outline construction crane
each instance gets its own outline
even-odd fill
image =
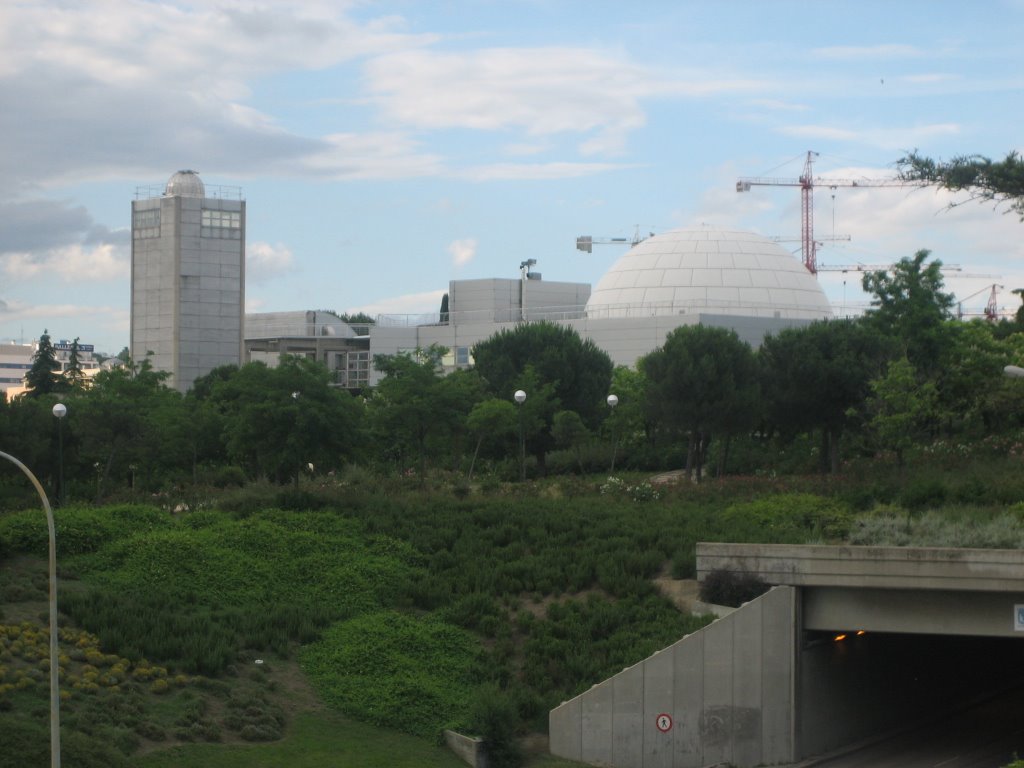
[[[817,272],[860,272],[889,271],[893,269],[894,264],[874,265],[857,263],[859,264],[852,264],[826,265],[825,264],[817,265]],[[955,265],[942,265],[939,271],[944,273],[951,272],[959,273],[962,272],[962,266],[953,264]],[[995,275],[978,275],[964,274],[957,277],[999,277]]]
[[[958,302],[958,319],[962,319],[964,315],[963,305],[967,301],[988,291],[989,295],[986,305],[983,311],[983,315],[986,320],[995,323],[998,319],[998,291],[1005,287],[997,284],[992,284],[966,297]]]
[[[640,235],[639,226],[637,226],[632,238],[621,237],[609,238],[595,238],[591,236],[579,236],[576,240],[576,250],[592,253],[592,245],[626,245],[635,246],[647,238]],[[654,231],[647,236],[654,237]]]
[[[798,179],[785,178],[747,177],[738,179],[736,186],[737,192],[747,192],[754,186],[798,186],[801,191],[801,252],[804,265],[813,275],[818,273],[813,222],[813,191],[815,186],[840,187],[902,187],[907,183],[898,179],[862,179],[858,180],[844,179],[815,178],[813,174],[813,160],[819,153],[808,150],[802,175]]]

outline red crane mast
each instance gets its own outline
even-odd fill
[[[813,191],[815,186],[840,187],[902,187],[907,183],[895,178],[889,179],[843,179],[815,178],[813,174],[813,162],[818,153],[813,151],[807,151],[803,172],[797,179],[788,178],[742,177],[736,181],[736,192],[747,192],[754,186],[799,186],[801,191],[801,245],[802,259],[805,266],[812,274],[817,274],[816,243],[814,235],[814,223]]]

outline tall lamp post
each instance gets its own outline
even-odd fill
[[[49,542],[49,626],[50,666],[50,719],[51,741],[51,768],[60,768],[59,668],[57,606],[56,552],[54,519],[48,499],[38,479],[25,465],[13,456],[0,451],[0,456],[14,464],[27,476],[39,494],[47,519]]]
[[[609,475],[614,474],[615,463],[617,447],[617,432],[613,421],[612,428],[612,450]],[[619,399],[616,394],[608,394],[606,401],[610,409],[612,416],[614,415],[614,408],[618,405]]]
[[[57,420],[58,428],[58,445],[59,481],[57,499],[58,506],[64,506],[66,499],[64,476],[63,447],[63,420],[67,413],[67,407],[61,403],[56,403],[52,409],[52,413]]]
[[[526,392],[520,389],[515,391],[513,396],[514,400],[517,404],[519,412],[519,427],[520,449],[520,478],[521,482],[525,481],[525,443],[523,405],[526,399]]]

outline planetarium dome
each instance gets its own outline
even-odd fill
[[[586,317],[635,317],[705,313],[710,314],[809,320],[830,318],[832,314],[828,300],[816,279],[800,261],[770,239],[748,232],[701,227],[674,230],[651,237],[635,245],[612,266],[597,284],[586,305]]]
[[[165,190],[165,196],[194,197],[205,198],[205,188],[203,183],[199,177],[197,172],[192,170],[181,170],[172,175],[167,184]]]

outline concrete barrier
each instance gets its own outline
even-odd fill
[[[794,709],[796,638],[796,589],[779,586],[750,603],[557,707],[549,715],[550,751],[555,755],[591,764],[619,768],[695,768],[721,762],[743,767],[792,761],[795,753],[793,713]]]
[[[482,739],[463,735],[451,730],[444,730],[444,738],[447,746],[459,757],[474,768],[488,768],[485,743]]]

